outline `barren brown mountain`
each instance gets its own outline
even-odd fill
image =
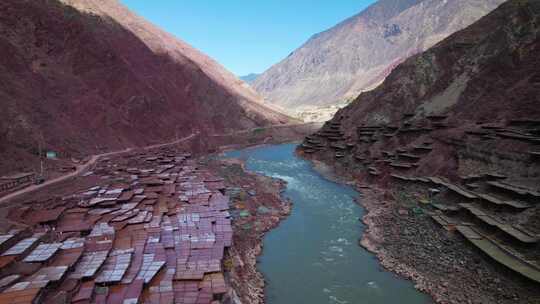
[[[534,1],[510,1],[505,6],[477,22],[473,25],[451,36],[424,53],[414,56],[398,66],[380,87],[372,91],[363,93],[347,107],[338,113],[334,119],[344,116],[343,125],[348,127],[359,126],[363,124],[390,124],[401,119],[404,113],[413,115],[411,119],[420,119],[435,115],[448,115],[449,119],[472,123],[483,122],[501,122],[522,118],[540,119],[539,70],[540,50],[538,15],[540,7],[540,2]],[[518,10],[520,2],[526,3]]]
[[[7,170],[17,169],[36,154],[40,144],[47,150],[57,151],[64,156],[78,156],[94,152],[111,150],[131,146],[167,141],[199,131],[211,133],[225,133],[230,131],[286,122],[289,118],[261,104],[259,95],[211,59],[183,42],[132,13],[116,0],[34,0],[30,1],[6,0],[0,2],[0,98],[1,102],[0,121],[0,168]]]
[[[333,105],[355,97],[361,92],[371,89],[380,83],[394,67],[410,56],[427,49],[451,34],[469,25],[501,4],[503,0],[380,0],[357,15],[350,18],[330,29],[314,36],[285,59],[272,67],[256,79],[252,86],[270,102],[288,109],[296,109],[307,106],[324,106]]]

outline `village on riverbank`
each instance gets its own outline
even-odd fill
[[[257,255],[261,252],[262,235],[289,213],[290,205],[280,197],[283,182],[246,173],[241,162],[222,160],[211,157],[192,156],[184,149],[195,143],[158,146],[148,149],[138,149],[100,158],[78,176],[17,196],[1,206],[0,267],[0,303],[220,303],[238,298],[247,303],[262,303],[264,280],[255,267]]]

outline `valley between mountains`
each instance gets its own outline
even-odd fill
[[[224,304],[349,303],[540,304],[540,1],[528,0],[369,0],[361,11],[350,11],[351,17],[310,38],[268,70],[237,77],[217,61],[173,34],[165,21],[160,29],[138,5],[186,22],[207,17],[197,6],[225,18],[249,13],[250,6],[236,8],[234,1],[223,7],[208,0],[194,3],[137,3],[126,0],[7,0],[0,2],[0,254],[0,303],[141,303]],[[263,40],[261,22],[241,29]],[[321,3],[309,9],[328,9],[345,3]],[[306,21],[298,15],[287,30]],[[181,29],[199,34],[195,26]],[[240,41],[234,49],[243,55]],[[224,21],[223,29],[235,28]]]

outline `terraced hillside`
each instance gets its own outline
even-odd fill
[[[386,209],[387,227],[379,216],[367,217],[374,222],[374,232],[388,233],[381,237],[386,249],[375,246],[380,254],[392,256],[401,263],[399,269],[410,267],[419,270],[419,274],[411,277],[442,300],[458,303],[465,298],[482,302],[491,302],[503,296],[525,304],[539,299],[516,298],[511,293],[529,293],[540,298],[534,291],[540,283],[540,70],[540,2],[511,0],[469,27],[449,37],[429,50],[409,59],[397,67],[378,89],[360,95],[352,104],[341,110],[318,132],[306,138],[298,151],[307,157],[330,164],[340,173],[355,178],[360,186],[377,189],[369,206],[377,215]],[[430,257],[426,268],[420,265],[422,253]],[[463,268],[451,263],[461,259]],[[454,282],[449,287],[444,281]],[[423,241],[416,239],[421,233]],[[478,250],[469,254],[471,248]],[[391,245],[393,240],[400,245]]]

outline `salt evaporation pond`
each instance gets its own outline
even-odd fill
[[[365,211],[353,200],[359,194],[349,186],[335,183],[324,178],[313,169],[309,162],[294,155],[295,144],[282,144],[234,151],[226,153],[226,157],[245,159],[248,170],[268,176],[279,178],[289,182],[284,195],[293,201],[292,213],[278,227],[267,234],[264,239],[264,249],[259,261],[259,269],[264,275],[267,284],[265,292],[267,304],[319,303],[360,304],[398,303],[402,304],[417,303],[432,303],[429,297],[413,288],[412,283],[382,269],[375,256],[358,245],[358,241],[364,228],[359,219]]]

